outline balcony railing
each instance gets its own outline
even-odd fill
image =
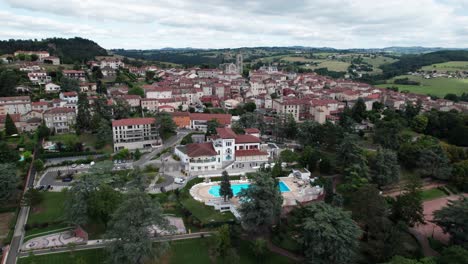
[[[208,158],[206,159],[190,159],[189,162],[192,163],[205,163],[216,162],[216,158]]]

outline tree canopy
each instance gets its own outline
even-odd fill
[[[239,209],[243,226],[249,231],[260,232],[273,225],[279,220],[283,199],[277,184],[277,182],[268,172],[258,172],[252,177],[251,184],[248,189],[243,189],[239,194],[239,200],[241,201]]]
[[[358,239],[361,235],[361,231],[358,226],[351,218],[351,214],[340,209],[327,204],[323,202],[310,203],[305,207],[301,224],[302,231],[300,241],[304,248],[306,258],[309,263],[330,263],[334,264],[349,263],[353,262],[357,253],[359,245]]]

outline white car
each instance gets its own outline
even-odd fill
[[[176,184],[183,184],[185,181],[185,179],[183,178],[175,178],[174,181]]]

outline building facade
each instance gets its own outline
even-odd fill
[[[143,149],[155,147],[160,145],[161,141],[156,127],[154,118],[130,118],[126,119],[116,120],[112,122],[113,139],[114,147],[114,151],[118,151],[124,148],[130,150]]]

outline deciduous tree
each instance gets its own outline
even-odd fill
[[[447,206],[439,210],[434,212],[434,222],[442,228],[445,232],[451,234],[451,241],[455,244],[460,245],[468,249],[468,198],[464,197],[456,201],[449,201]]]
[[[301,230],[303,230],[301,234],[300,241],[304,248],[304,253],[307,259],[310,263],[327,264],[331,264],[352,263],[358,250],[359,243],[358,239],[361,235],[361,231],[358,226],[351,218],[351,214],[340,209],[327,204],[323,202],[318,202],[307,205],[304,209],[304,216],[301,223]]]
[[[17,186],[19,182],[19,178],[16,173],[16,168],[14,164],[12,163],[4,163],[0,164],[0,203],[5,203],[13,198]]]
[[[106,238],[113,239],[111,243],[108,244],[107,249],[109,253],[109,262],[119,264],[139,264],[143,263],[147,260],[155,261],[167,248],[167,242],[153,243],[151,240],[152,236],[159,236],[156,232],[152,235],[149,229],[156,227],[159,232],[170,232],[173,230],[168,221],[164,216],[159,203],[153,200],[145,193],[141,191],[134,190],[128,193],[113,215],[106,233]]]
[[[393,150],[379,148],[376,155],[374,160],[371,165],[371,172],[373,181],[380,186],[384,186],[390,184],[398,182],[400,175],[400,167],[399,167],[397,154]]]

